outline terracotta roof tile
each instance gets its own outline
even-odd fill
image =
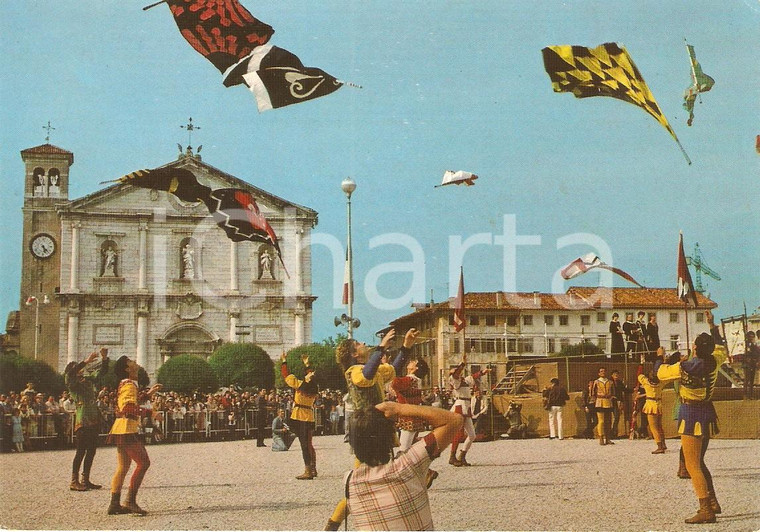
[[[67,155],[71,165],[73,162],[73,153],[69,151],[53,145],[48,143],[42,145],[22,150],[21,152],[22,158],[26,155],[51,155],[49,154],[58,155]]]
[[[683,308],[683,304],[677,297],[675,288],[618,288],[596,287],[570,287],[566,293],[521,292],[517,293],[497,292],[471,292],[465,294],[465,308],[470,311],[477,310],[511,310],[517,312],[524,310],[576,310],[604,308],[639,309],[674,308]],[[424,312],[432,312],[453,309],[453,298],[452,300],[423,306],[415,306],[416,312],[397,318],[395,321]],[[698,307],[704,309],[717,307],[716,303],[698,292]]]

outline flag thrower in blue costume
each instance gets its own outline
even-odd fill
[[[691,127],[694,117],[694,105],[698,95],[701,103],[701,94],[710,91],[715,82],[713,78],[705,74],[696,58],[694,47],[686,42],[686,46],[690,60],[691,76],[692,84],[684,91],[684,99],[683,108],[689,112],[689,117],[686,124]]]
[[[551,80],[554,92],[569,92],[580,98],[599,96],[609,96],[639,106],[656,119],[671,135],[678,145],[688,163],[692,163],[658,105],[650,90],[626,49],[615,43],[605,43],[594,48],[566,45],[550,46],[542,49],[545,69]]]

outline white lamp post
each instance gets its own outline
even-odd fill
[[[34,296],[29,296],[25,303],[28,307],[35,303],[35,324],[34,347],[34,359],[36,360],[38,357],[38,349],[39,327],[39,306],[40,302],[38,298]],[[50,301],[48,296],[44,294],[42,304],[48,304]]]
[[[346,195],[347,199],[347,261],[348,273],[347,312],[348,319],[347,326],[347,330],[348,338],[353,338],[353,330],[354,326],[353,319],[353,277],[352,254],[351,219],[351,196],[356,188],[356,183],[349,177],[342,181],[341,188]]]

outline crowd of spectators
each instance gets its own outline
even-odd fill
[[[145,398],[142,405],[150,414],[142,419],[142,429],[149,441],[201,441],[211,439],[237,439],[249,436],[255,428],[257,389],[245,390],[231,385],[209,394],[168,392],[155,394],[152,400]],[[2,452],[68,447],[72,443],[73,418],[76,407],[66,390],[58,396],[45,395],[34,390],[34,384],[30,382],[23,391],[0,394],[0,415],[2,419]],[[344,434],[345,414],[342,392],[334,390],[322,390],[315,403],[316,434]],[[293,394],[291,390],[268,390],[265,395],[267,407],[266,419],[269,426],[280,408],[289,416],[293,406]],[[97,405],[104,420],[99,434],[106,435],[115,418],[116,390],[104,387],[99,391]]]

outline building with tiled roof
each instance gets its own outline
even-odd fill
[[[498,378],[505,373],[508,359],[532,357],[547,357],[560,352],[564,347],[590,341],[607,353],[612,349],[609,327],[613,312],[619,314],[621,323],[625,321],[626,313],[635,315],[640,311],[656,316],[661,344],[668,351],[684,348],[687,332],[687,317],[690,338],[708,329],[703,311],[715,309],[717,304],[702,294],[697,294],[698,308],[685,309],[684,303],[678,299],[675,288],[637,288],[571,287],[564,293],[541,293],[473,292],[465,294],[465,311],[467,323],[464,333],[455,333],[453,300],[438,303],[414,304],[414,311],[395,320],[390,323],[401,334],[411,327],[421,330],[420,338],[413,349],[414,353],[425,358],[431,367],[431,382],[438,385],[449,368],[460,362],[464,348],[468,354],[468,361],[476,369],[489,363],[496,365]]]

